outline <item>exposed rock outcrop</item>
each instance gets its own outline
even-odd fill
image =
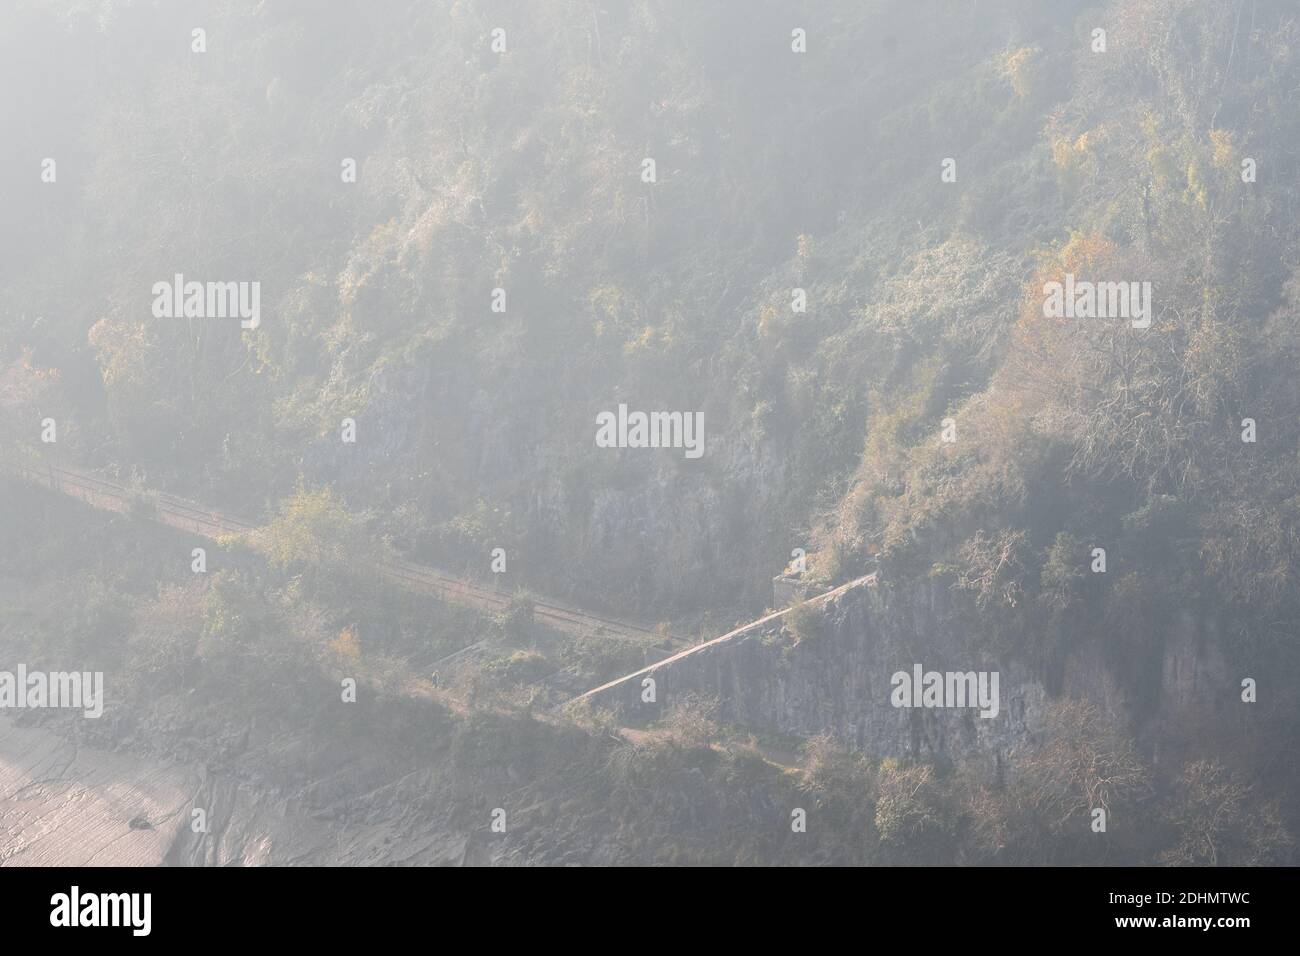
[[[995,770],[1012,758],[1015,747],[1035,738],[1049,695],[1042,676],[1017,657],[999,658],[977,648],[941,582],[895,589],[877,586],[873,574],[596,688],[578,699],[616,711],[625,722],[638,723],[662,717],[687,694],[718,698],[720,719],[755,731],[806,736],[828,733],[850,747],[880,756],[947,757]],[[1225,673],[1222,659],[1186,615],[1158,642],[1164,668],[1157,701],[1129,711],[1136,716],[1185,714],[1188,709],[1222,708],[1230,702],[1234,685]],[[983,717],[976,707],[895,707],[891,700],[893,674],[911,673],[917,664],[925,671],[998,673],[997,716]],[[1059,692],[1123,705],[1105,661],[1077,648],[1064,669]]]

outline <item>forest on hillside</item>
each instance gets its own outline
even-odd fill
[[[1300,816],[1300,8],[1288,0],[882,0],[545,2],[18,0],[0,19],[0,234],[0,439],[6,459],[91,472],[140,491],[140,513],[106,515],[9,476],[0,509],[0,659],[106,671],[114,705],[101,723],[37,722],[96,746],[201,762],[408,836],[434,818],[447,834],[473,831],[506,789],[539,808],[513,843],[465,862],[640,863],[1293,864]],[[559,705],[585,691],[781,608],[771,582],[796,561],[809,596],[879,573],[881,601],[937,590],[970,653],[1026,672],[1045,689],[1043,727],[996,779],[942,756],[868,753],[843,738],[732,726],[712,699],[686,699],[655,726],[621,730],[620,715]],[[621,407],[700,414],[705,453],[605,448],[594,438],[598,416]],[[159,314],[154,288],[174,279],[259,283],[261,321]],[[159,492],[258,521],[259,531],[208,543],[209,571],[191,574],[189,538],[147,520]],[[1046,288],[1122,282],[1149,290],[1147,322],[1047,315]],[[1169,717],[1170,634],[1188,631],[1221,680],[1213,712]],[[405,591],[375,570],[403,560],[438,569],[510,596],[492,613]],[[652,631],[643,641],[563,633],[537,623],[538,595]],[[800,800],[826,822],[804,842],[761,823]],[[347,674],[370,690],[359,725],[332,706]],[[324,782],[332,746],[359,762],[353,780]],[[1107,844],[1089,839],[1087,816],[1100,803],[1117,822]],[[797,606],[784,639],[811,644],[816,615]],[[428,775],[412,816],[409,774]],[[376,778],[399,788],[364,804]]]

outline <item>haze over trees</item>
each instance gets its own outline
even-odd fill
[[[206,578],[159,555],[178,546],[138,522],[88,515],[5,482],[0,647],[69,666],[132,661],[119,712],[95,731],[101,745],[132,737],[172,757],[205,733],[204,759],[245,753],[277,723],[304,721],[322,735],[257,770],[299,785],[330,734],[353,754],[393,747],[383,774],[431,773],[426,810],[469,827],[485,789],[524,779],[548,808],[518,858],[534,861],[829,863],[1290,863],[1300,819],[1300,644],[1300,10],[1284,0],[1074,2],[566,2],[169,3],[21,0],[0,19],[0,112],[0,440],[32,443],[45,416],[60,422],[56,459],[263,519],[260,541],[223,541]],[[684,705],[652,736],[615,741],[606,714],[539,719],[547,688],[583,691],[664,656],[672,635],[707,639],[763,614],[794,548],[809,552],[809,580],[826,589],[879,569],[889,589],[941,586],[957,602],[971,647],[1030,665],[1053,695],[1085,660],[1116,706],[1061,696],[1013,775],[989,782],[960,767],[849,752],[829,739],[765,742],[719,728],[707,700]],[[1169,632],[1190,619],[1235,702],[1241,677],[1270,678],[1268,718],[1250,726],[1154,721]],[[705,455],[616,453],[594,442],[596,416],[620,405],[703,412]],[[492,584],[491,553],[509,555],[508,609],[481,615],[411,594],[364,572],[399,555]],[[149,288],[174,276],[261,283],[261,325],[152,316]],[[1151,325],[1044,317],[1043,288],[1066,279],[1151,283]],[[536,624],[524,588],[663,630],[664,646],[557,635]],[[360,731],[331,710],[339,677],[354,674],[380,698]],[[766,809],[804,801],[822,814],[808,841],[763,830]],[[1105,851],[1087,828],[1098,805],[1118,821]],[[486,645],[478,670],[451,677],[447,657]],[[802,607],[790,620],[800,640],[816,641],[820,622]],[[771,750],[797,752],[797,775],[774,769]],[[57,159],[57,181],[41,182],[43,158]]]

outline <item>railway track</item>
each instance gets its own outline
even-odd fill
[[[213,540],[226,535],[253,535],[260,529],[258,524],[161,492],[141,492],[112,479],[50,463],[35,465],[5,461],[0,468],[11,475],[69,496],[103,510],[144,515],[160,523]],[[511,606],[512,597],[497,590],[412,562],[401,560],[382,563],[377,570],[387,578],[416,591],[431,593],[446,601],[489,612],[502,612]],[[550,601],[533,600],[533,618],[540,623],[571,634],[631,641],[641,644],[664,642],[683,646],[688,643],[634,624],[590,613]]]

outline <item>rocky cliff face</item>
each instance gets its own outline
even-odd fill
[[[804,521],[801,513],[777,519],[804,497],[779,443],[757,437],[751,429],[727,427],[722,407],[705,410],[707,461],[687,461],[679,450],[597,449],[595,413],[618,402],[615,396],[559,403],[484,385],[467,365],[427,356],[375,368],[361,394],[337,398],[326,429],[304,451],[301,470],[312,485],[334,484],[354,508],[372,510],[402,549],[442,547],[449,553],[423,553],[444,565],[467,549],[467,567],[481,569],[491,546],[507,546],[522,584],[575,600],[602,594],[623,612],[643,615],[658,607],[712,609],[719,605],[762,606],[774,564],[791,550],[784,527]],[[438,540],[448,520],[470,518],[482,503],[487,509],[480,519],[466,521],[468,539],[458,544]],[[340,441],[340,423],[345,414],[356,421],[356,444]],[[756,567],[727,558],[739,553],[770,556]],[[671,399],[644,399],[652,407],[671,406]]]
[[[827,732],[850,747],[883,756],[939,755],[997,763],[1036,728],[1046,694],[1041,683],[1018,665],[970,652],[930,590],[906,596],[886,591],[861,579],[805,603],[801,610],[781,612],[598,689],[587,695],[595,705],[613,708],[630,722],[659,718],[686,694],[713,696],[719,699],[721,720],[756,730],[810,736]],[[911,674],[918,663],[924,671],[998,673],[997,715],[982,718],[977,708],[897,707],[891,703],[894,673]],[[648,701],[646,679],[654,681],[654,701]]]
[[[1049,696],[1044,680],[1024,662],[978,650],[940,582],[901,588],[877,587],[865,577],[805,603],[799,610],[781,612],[584,694],[593,704],[615,710],[629,723],[657,719],[689,694],[718,698],[721,720],[754,730],[806,736],[828,733],[847,746],[879,756],[943,757],[972,762],[994,772],[1014,758],[1014,749],[1037,734]],[[1149,706],[1135,706],[1117,687],[1105,657],[1080,648],[1067,660],[1058,693],[1094,698],[1140,719],[1227,707],[1235,685],[1197,622],[1186,615],[1156,643],[1160,677]],[[976,707],[894,706],[892,676],[901,671],[910,675],[918,664],[923,671],[998,674],[997,715],[984,717]]]

